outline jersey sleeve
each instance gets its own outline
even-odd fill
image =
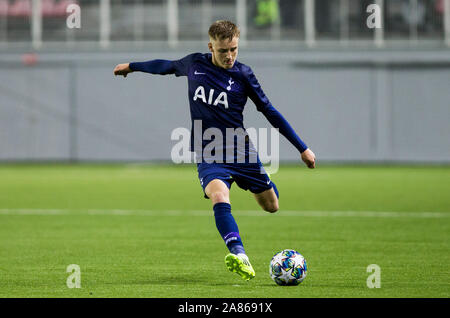
[[[274,128],[278,128],[280,133],[301,153],[305,151],[308,147],[296,133],[295,131],[289,123],[277,109],[275,109],[263,91],[251,68],[247,66],[244,70],[244,75],[247,79],[247,89],[249,98],[253,101],[256,106],[257,110],[264,114],[264,115]]]
[[[271,104],[269,100],[263,91],[258,81],[251,68],[246,66],[242,70],[245,77],[247,81],[247,95],[253,102],[256,106],[257,110],[261,112],[271,106]]]
[[[153,60],[142,62],[133,62],[129,64],[129,68],[133,71],[138,71],[153,74],[157,74],[161,75],[172,74],[176,71],[175,70],[173,66],[173,62],[168,60],[156,59],[157,60]]]
[[[170,61],[172,60],[157,59],[144,62],[132,62],[129,66],[131,70],[136,71],[147,72],[145,73],[164,75],[171,74],[175,74],[175,76],[187,76],[190,66],[199,53],[195,53],[186,56],[182,59],[176,60]]]
[[[289,123],[278,110],[277,110],[271,105],[262,112],[264,115],[272,125],[273,127],[278,128],[280,133],[288,139],[291,144],[302,154],[308,147],[298,135]]]
[[[173,61],[172,64],[175,71],[174,72],[175,76],[179,77],[180,76],[187,76],[189,71],[190,67],[196,58],[197,58],[202,55],[199,53],[194,53],[188,55],[181,59]]]

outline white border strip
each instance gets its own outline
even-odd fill
[[[208,210],[133,210],[111,209],[88,209],[84,210],[56,209],[0,209],[0,215],[88,215],[111,215],[134,216],[180,216],[184,215],[195,216],[213,216],[213,212]],[[278,217],[294,217],[298,216],[307,217],[363,217],[386,218],[450,218],[450,212],[401,212],[379,211],[280,211],[274,214]],[[259,210],[248,210],[246,211],[237,211],[235,215],[248,216],[262,216],[273,215]]]

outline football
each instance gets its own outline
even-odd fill
[[[290,249],[286,249],[282,251],[275,254],[272,258],[270,263],[269,274],[276,284],[283,286],[294,286],[299,284],[305,279],[307,272],[307,266],[305,258],[298,252],[294,250]]]

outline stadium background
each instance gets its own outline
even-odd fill
[[[64,161],[111,160],[131,161],[170,160],[170,150],[177,141],[170,140],[172,130],[178,127],[190,128],[186,83],[185,79],[172,76],[162,77],[134,74],[125,80],[112,76],[112,69],[118,63],[159,58],[178,59],[192,52],[207,52],[207,28],[215,19],[228,18],[239,23],[243,33],[239,60],[252,66],[269,98],[318,154],[321,161],[359,161],[450,162],[449,85],[450,81],[449,26],[445,19],[444,1],[384,1],[384,29],[369,29],[365,23],[369,15],[365,9],[370,1],[280,1],[276,10],[260,4],[266,1],[114,1],[79,1],[81,9],[81,29],[69,29],[66,25],[66,14],[57,13],[58,1],[42,1],[43,18],[33,18],[31,6],[18,6],[30,1],[1,1],[3,9],[8,2],[10,9],[1,11],[0,36],[0,88],[2,97],[0,113],[1,141],[0,160],[60,160]],[[270,126],[249,101],[245,114],[245,126],[258,128]],[[298,155],[285,139],[280,137],[280,158],[281,162],[297,160]]]
[[[449,297],[450,192],[450,0],[315,0],[135,0],[80,0],[81,29],[66,27],[66,6],[76,1],[50,0],[0,0],[0,243],[0,297]],[[280,212],[274,215],[263,214],[249,193],[232,187],[233,210],[257,275],[248,285],[225,271],[223,260],[226,250],[215,228],[209,200],[203,200],[194,165],[175,165],[170,161],[172,129],[190,126],[186,79],[135,73],[125,78],[113,76],[113,67],[120,63],[158,58],[178,59],[192,52],[207,52],[207,29],[212,21],[225,18],[235,21],[241,29],[240,61],[252,67],[267,95],[317,155],[317,169],[309,170],[300,163],[297,151],[280,135],[280,170],[271,176],[281,192]],[[308,277],[298,289],[277,289],[266,273],[271,255],[284,248],[297,248],[308,259]],[[245,112],[245,127],[271,127],[249,99]],[[378,264],[382,270],[382,288],[370,290],[366,285],[368,264]],[[66,284],[68,264],[79,264],[82,272],[81,290],[69,289]],[[383,23],[380,29],[368,29],[366,7],[372,3],[380,5]]]

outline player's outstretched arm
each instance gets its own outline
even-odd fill
[[[271,124],[276,128],[278,128],[280,133],[284,136],[298,149],[301,154],[301,158],[308,168],[313,169],[315,168],[315,155],[301,139],[294,130],[284,117],[271,105],[266,108],[262,112]]]
[[[152,60],[144,62],[136,62],[120,64],[115,67],[114,72],[115,75],[121,75],[125,77],[130,73],[138,71],[153,74],[165,75],[166,74],[172,74],[176,71],[174,62],[172,61],[158,59],[156,60]]]
[[[315,155],[301,139],[296,133],[292,127],[279,111],[277,111],[271,104],[264,109],[263,108],[262,112],[268,120],[274,127],[279,129],[280,133],[284,136],[298,149],[301,154],[301,158],[304,163],[311,169],[315,168]]]
[[[248,93],[251,100],[255,103],[257,110],[263,113],[273,127],[278,128],[280,133],[288,139],[296,148],[301,154],[302,161],[311,169],[315,168],[315,155],[301,139],[280,112],[275,109],[263,91],[253,72],[250,68],[246,68],[246,72],[248,83]]]
[[[187,76],[190,66],[193,60],[201,54],[199,53],[194,53],[188,55],[181,59],[177,60],[173,60],[156,59],[143,62],[134,62],[122,64],[117,65],[114,70],[114,75],[121,75],[125,77],[132,72],[142,72],[152,74],[164,75],[171,74],[175,74],[175,76]]]
[[[131,63],[125,63],[123,64],[119,64],[115,67],[114,72],[114,74],[115,76],[120,75],[126,77],[130,73],[134,71],[130,69],[129,64]]]

